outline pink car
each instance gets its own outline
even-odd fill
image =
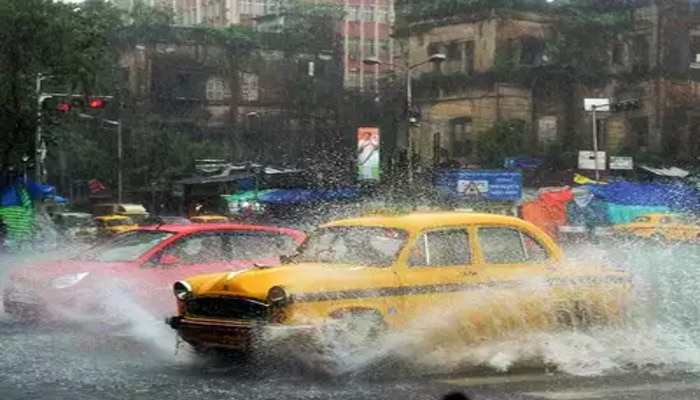
[[[31,320],[94,320],[111,325],[123,323],[120,308],[133,315],[136,306],[156,318],[176,311],[171,292],[173,282],[202,274],[241,270],[257,265],[277,265],[281,256],[291,254],[305,238],[305,233],[295,230],[255,225],[219,224],[163,225],[155,227],[144,227],[118,235],[87,250],[75,258],[50,262],[41,265],[16,269],[11,275],[4,292],[4,308],[6,313]]]

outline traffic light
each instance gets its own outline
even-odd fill
[[[45,111],[72,112],[75,109],[102,109],[107,107],[108,101],[111,97],[101,97],[89,98],[87,99],[83,96],[45,95],[40,98],[41,105],[41,109]]]
[[[610,104],[610,108],[611,112],[621,112],[630,111],[642,108],[642,100],[628,100]]]

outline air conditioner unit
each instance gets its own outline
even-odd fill
[[[695,63],[700,63],[700,53],[696,54],[695,55]]]

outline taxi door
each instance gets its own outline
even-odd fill
[[[547,245],[536,239],[533,235],[514,226],[475,226],[472,231],[472,236],[476,238],[475,261],[478,267],[484,288],[480,314],[472,317],[475,321],[472,328],[476,330],[478,336],[485,338],[498,337],[510,333],[542,330],[551,324],[562,294],[553,289],[551,277],[553,270],[549,267],[558,263],[558,256]]]
[[[461,340],[462,334],[459,330],[463,320],[467,318],[476,303],[479,284],[482,272],[473,265],[473,242],[468,228],[456,226],[431,229],[420,232],[407,247],[408,254],[404,254],[404,261],[398,272],[403,294],[398,319],[403,328],[410,332],[422,333],[431,338],[431,342],[444,343],[453,339]]]

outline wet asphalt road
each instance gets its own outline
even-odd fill
[[[624,400],[638,399],[663,400],[694,400],[700,398],[700,375],[679,372],[657,373],[628,372],[624,374],[584,377],[546,373],[542,368],[499,373],[492,371],[465,371],[435,375],[429,370],[414,371],[410,374],[397,371],[382,371],[381,376],[343,377],[332,380],[311,377],[289,370],[272,370],[265,373],[252,373],[241,368],[226,368],[198,361],[185,352],[175,356],[174,340],[171,332],[159,326],[153,337],[110,339],[100,334],[73,329],[31,328],[12,320],[0,310],[0,400],[69,399],[73,400],[142,399],[157,400],[198,399],[202,400],[237,399],[332,399],[336,400],[381,399],[439,399],[450,391],[463,391],[476,400],[574,400],[597,399]],[[7,272],[15,260],[3,258],[0,269],[0,288]]]
[[[0,400],[27,399],[71,399],[75,400],[110,399],[200,399],[204,400],[243,399],[333,399],[338,400],[377,399],[438,399],[449,391],[460,390],[477,399],[540,400],[627,399],[690,400],[700,397],[700,376],[676,374],[672,376],[633,374],[586,378],[544,373],[540,371],[520,371],[507,374],[476,372],[434,376],[427,370],[422,374],[407,376],[393,376],[389,371],[381,377],[340,378],[332,381],[302,376],[290,371],[274,371],[265,376],[244,376],[239,369],[219,369],[204,365],[166,360],[142,349],[130,347],[123,342],[106,344],[103,340],[91,340],[73,332],[30,331],[6,319],[0,325]]]

